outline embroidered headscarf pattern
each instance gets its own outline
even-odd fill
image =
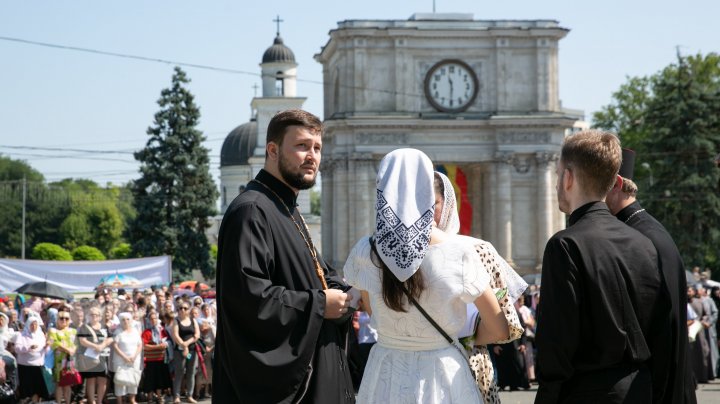
[[[416,149],[398,149],[385,156],[380,164],[377,180],[376,226],[375,237],[378,253],[383,261],[400,281],[405,281],[418,269],[428,248],[433,221],[434,203],[432,163],[426,155]]]

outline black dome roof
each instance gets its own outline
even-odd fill
[[[294,54],[291,49],[284,45],[283,41],[279,34],[275,38],[273,45],[267,49],[263,55],[262,59],[262,63],[282,62],[286,62],[295,63],[295,59]]]
[[[253,155],[256,145],[257,123],[254,119],[241,125],[232,130],[225,139],[221,150],[220,163],[220,167],[236,165],[248,165],[248,159]]]

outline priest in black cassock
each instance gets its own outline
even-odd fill
[[[288,110],[276,114],[268,124],[265,166],[229,206],[222,221],[219,237],[217,277],[218,325],[214,369],[212,402],[219,404],[248,403],[353,403],[355,399],[345,351],[349,327],[348,312],[354,293],[318,255],[304,220],[297,208],[296,200],[298,192],[313,186],[320,165],[322,142],[322,122],[312,114],[299,110]]]
[[[613,185],[621,163],[621,150],[618,138],[612,133],[589,130],[565,138],[557,168],[557,196],[560,210],[570,215],[568,228],[555,234],[547,243],[543,259],[540,300],[536,335],[538,392],[535,403],[650,403],[652,396],[651,374],[648,365],[654,332],[663,325],[658,313],[670,308],[662,308],[661,281],[655,248],[649,239],[616,219],[603,201]]]
[[[610,211],[621,221],[649,238],[656,247],[662,279],[663,290],[670,302],[671,308],[666,319],[667,324],[657,340],[658,346],[651,349],[652,353],[650,364],[653,381],[653,403],[680,404],[696,404],[695,385],[692,379],[691,369],[688,365],[688,341],[686,299],[687,286],[684,265],[680,254],[672,238],[666,229],[637,202],[636,197],[639,187],[632,181],[634,172],[635,152],[629,149],[623,149],[623,159],[615,184],[606,199]]]

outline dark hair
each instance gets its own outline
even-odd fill
[[[382,294],[384,303],[392,310],[399,312],[407,312],[404,302],[405,300],[405,293],[403,289],[406,288],[410,295],[417,301],[425,288],[424,279],[421,271],[417,270],[407,281],[401,282],[390,270],[377,253],[374,238],[370,237],[371,251],[371,259],[374,265],[382,270]]]
[[[266,144],[273,142],[280,146],[281,145],[285,134],[289,126],[301,126],[322,135],[323,127],[321,120],[316,116],[306,111],[298,109],[289,109],[278,113],[272,118],[268,125],[266,139]]]

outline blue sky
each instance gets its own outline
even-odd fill
[[[149,1],[128,0],[121,2],[79,1],[8,1],[0,3],[0,37],[11,38],[231,69],[247,73],[233,73],[185,67],[202,114],[200,128],[208,138],[206,145],[211,151],[212,173],[218,184],[220,147],[227,132],[250,118],[249,103],[254,94],[253,85],[260,84],[260,58],[275,36],[275,15],[282,17],[281,34],[298,61],[298,95],[308,97],[305,108],[322,117],[321,66],[312,58],[328,40],[328,31],[336,27],[338,21],[357,19],[406,19],[416,12],[432,12],[432,0],[297,1],[277,0],[271,2],[159,0]],[[0,39],[0,154],[26,160],[50,181],[70,177],[91,179],[99,183],[122,183],[137,177],[137,166],[130,152],[144,147],[147,126],[151,126],[161,89],[170,85],[173,65],[75,51]],[[684,54],[720,52],[720,2],[716,0],[687,0],[682,2],[662,0],[542,1],[535,0],[492,2],[461,0],[436,0],[436,11],[472,13],[476,19],[553,19],[572,31],[560,43],[560,95],[564,107],[584,110],[587,117],[610,101],[612,93],[630,76],[649,75],[674,62],[677,48]],[[38,150],[31,147],[54,148],[59,150]],[[66,149],[92,150],[81,153]]]

